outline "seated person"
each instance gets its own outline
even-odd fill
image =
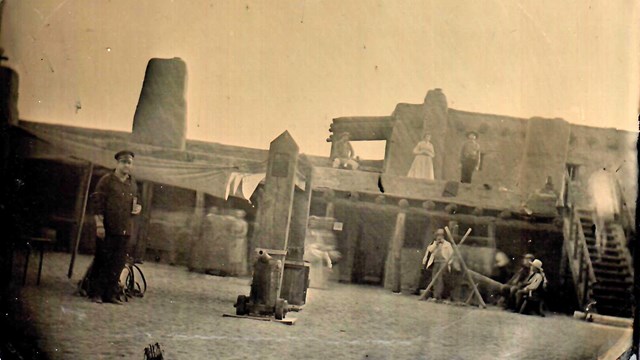
[[[350,134],[347,132],[343,132],[345,133],[340,134],[338,138],[335,142],[333,146],[333,150],[331,158],[332,162],[333,160],[332,167],[335,168],[345,168],[355,170],[359,167],[358,160],[352,147],[349,141]]]
[[[549,175],[543,188],[537,190],[529,195],[527,199],[523,205],[522,210],[528,215],[536,214],[541,215],[553,216],[557,215],[558,195],[555,190],[552,181],[552,179]]]
[[[531,262],[530,273],[525,283],[518,289],[510,300],[510,308],[514,311],[519,311],[526,297],[531,297],[535,294],[539,294],[539,292],[543,290],[546,280],[542,268],[542,262],[537,259]]]
[[[518,270],[505,285],[502,291],[502,298],[498,302],[499,305],[503,305],[504,307],[508,307],[508,302],[515,294],[517,290],[521,288],[526,281],[530,273],[531,262],[535,259],[534,255],[528,253],[523,256],[520,268]]]

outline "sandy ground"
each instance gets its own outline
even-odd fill
[[[141,264],[150,286],[144,298],[134,298],[124,305],[96,304],[74,294],[77,281],[81,278],[91,259],[82,255],[77,259],[74,276],[70,280],[65,277],[71,255],[62,253],[47,253],[41,286],[35,286],[35,264],[26,286],[21,288],[14,301],[25,307],[22,315],[39,333],[38,345],[53,359],[143,359],[143,348],[158,341],[165,352],[165,359],[428,359],[596,359],[631,330],[583,322],[564,315],[550,315],[544,318],[514,314],[497,309],[482,309],[417,301],[417,296],[407,294],[397,295],[376,287],[336,284],[325,290],[310,289],[304,311],[288,313],[287,318],[297,318],[296,325],[290,326],[277,323],[225,317],[222,313],[234,313],[233,304],[238,294],[249,294],[249,278],[226,278],[188,272],[184,267],[153,263]]]

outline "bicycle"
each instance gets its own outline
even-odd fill
[[[132,262],[128,261],[125,265],[119,277],[119,282],[120,290],[119,295],[123,301],[128,301],[129,298],[136,297],[143,297],[147,289],[147,282],[143,272],[142,271],[139,266]],[[90,275],[93,269],[93,261],[85,273],[85,274],[78,284],[78,293],[82,296],[87,296],[90,285]]]
[[[119,282],[121,289],[125,301],[132,297],[143,297],[147,289],[147,282],[143,272],[137,264],[127,262],[120,275]]]

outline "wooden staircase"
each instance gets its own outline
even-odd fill
[[[631,298],[633,282],[633,269],[629,252],[626,246],[626,240],[621,225],[617,223],[607,223],[601,234],[596,233],[596,229],[591,211],[585,210],[577,210],[575,216],[584,238],[595,280],[590,287],[589,300],[596,301],[595,308],[597,313],[614,316],[631,317]],[[597,243],[600,236],[607,239],[603,243],[602,250],[598,250]]]

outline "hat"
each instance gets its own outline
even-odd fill
[[[476,136],[476,138],[478,137],[478,133],[474,131],[468,131],[466,134],[467,138],[469,135],[473,135],[472,134]]]
[[[434,235],[443,235],[443,236],[445,235],[445,231],[442,229],[437,229],[434,233]]]
[[[542,270],[542,262],[540,260],[536,259],[535,260],[531,262],[531,266],[536,268],[540,270]]]
[[[123,150],[118,152],[114,155],[114,158],[117,160],[124,156],[129,156],[132,158],[134,158],[134,153],[131,151],[127,150]]]
[[[533,254],[529,253],[528,253],[524,255],[523,258],[531,260],[534,260],[535,258],[535,256]]]

